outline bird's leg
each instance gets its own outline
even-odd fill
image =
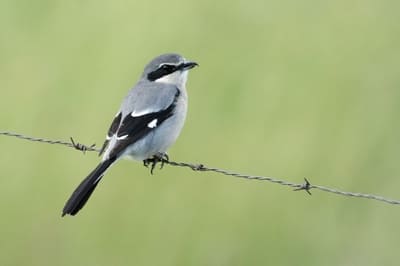
[[[165,153],[157,153],[151,158],[150,158],[143,160],[143,164],[145,167],[149,167],[150,165],[150,171],[152,175],[153,173],[153,171],[157,163],[161,163],[160,169],[162,169],[164,165],[164,163],[169,161],[169,158],[167,154]]]
[[[152,159],[146,159],[144,160],[143,161],[143,165],[148,168],[149,164],[151,163]]]
[[[169,161],[169,155],[168,157],[167,153],[159,153],[161,165],[160,164],[160,169],[162,169],[164,165],[164,163],[168,163]]]

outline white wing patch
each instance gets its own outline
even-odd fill
[[[138,111],[134,110],[131,114],[132,117],[137,117],[145,115],[154,112],[149,110]]]
[[[118,139],[116,140],[122,140],[127,138],[128,136],[128,134],[124,135],[116,138]]]
[[[103,176],[104,174],[100,175],[93,183],[94,184],[98,183]]]
[[[157,119],[153,119],[150,123],[149,122],[147,126],[150,128],[155,128],[157,125],[158,120]]]

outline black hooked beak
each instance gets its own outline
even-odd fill
[[[180,64],[179,68],[181,69],[179,70],[188,70],[200,65],[197,64],[199,63],[193,62],[187,61],[189,62],[187,62]]]

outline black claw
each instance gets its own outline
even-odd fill
[[[161,163],[160,168],[161,170],[164,166],[164,164],[169,162],[169,156],[165,153],[163,154],[161,154],[160,157],[160,161]]]
[[[150,171],[151,175],[153,175],[153,171],[157,163],[157,162],[158,161],[154,160],[151,165],[151,170]]]
[[[164,153],[163,156],[163,157],[165,161],[169,161],[169,157],[168,154]]]
[[[165,163],[169,161],[169,158],[167,154],[165,153],[160,153],[155,155],[151,158],[150,158],[143,160],[143,164],[145,167],[149,167],[150,165],[150,172],[152,175],[157,163],[160,163],[160,169],[162,169]]]
[[[161,170],[164,166],[164,164],[169,162],[169,158],[168,154],[164,153],[162,158],[161,159],[161,164],[160,168]]]

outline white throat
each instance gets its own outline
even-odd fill
[[[165,83],[175,85],[179,87],[185,86],[188,76],[188,71],[186,70],[182,71],[184,72],[178,71],[174,72],[168,75],[162,77],[154,81],[154,82],[161,83]]]

